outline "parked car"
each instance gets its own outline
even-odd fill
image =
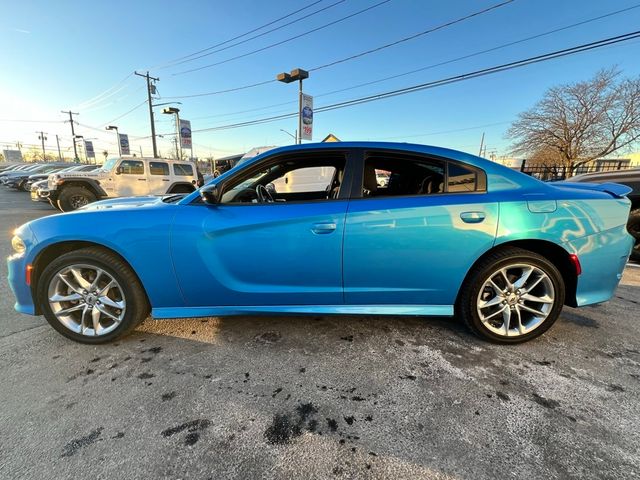
[[[115,157],[107,160],[101,169],[90,172],[67,172],[50,175],[48,185],[50,203],[55,207],[65,212],[74,210],[100,199],[131,196],[152,195],[161,195],[169,193],[188,193],[194,191],[197,180],[197,174],[195,166],[192,162],[152,158],[128,157]]]
[[[8,259],[9,279],[19,312],[44,316],[53,328],[70,339],[91,344],[107,342],[126,334],[150,314],[156,318],[259,314],[381,314],[460,317],[479,336],[500,343],[518,343],[537,337],[553,325],[565,304],[577,307],[605,302],[614,294],[634,241],[626,230],[630,188],[617,184],[544,183],[491,161],[457,151],[419,145],[369,142],[341,142],[290,146],[271,150],[220,176],[196,192],[166,197],[123,198],[98,202],[71,213],[40,218],[18,227],[12,240],[14,254]],[[311,182],[313,190],[289,192],[266,187],[287,175],[308,167],[333,171],[326,186]],[[378,187],[377,172],[390,172],[388,185]]]
[[[37,201],[49,203],[48,197],[48,187],[47,189],[48,179],[43,179],[45,180],[40,180],[32,183],[30,187],[30,191],[31,201]],[[44,194],[45,190],[47,193]]]
[[[31,185],[35,182],[42,180],[48,179],[49,175],[54,173],[71,172],[87,172],[95,170],[101,167],[97,165],[81,164],[70,164],[61,165],[58,169],[56,169],[45,173],[39,172],[28,176],[27,180],[21,188],[26,191],[31,191]]]
[[[14,174],[18,172],[27,171],[31,171],[41,167],[42,164],[23,164],[19,165],[3,170],[0,174],[0,182],[6,177]]]
[[[631,202],[631,209],[627,224],[627,229],[635,240],[635,244],[631,254],[631,259],[640,263],[640,168],[633,169],[610,171],[585,174],[579,175],[571,178],[570,182],[579,182],[598,183],[613,182],[628,186],[632,190],[627,196]]]
[[[46,177],[50,174],[68,168],[69,164],[43,164],[41,168],[33,169],[34,170],[16,172],[6,177],[2,181],[6,187],[29,192],[30,184],[28,186],[29,179],[35,175],[38,175]]]

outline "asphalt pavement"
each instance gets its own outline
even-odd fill
[[[492,345],[473,337],[457,320],[396,317],[250,317],[160,321],[146,320],[131,337],[108,345],[94,347],[76,344],[60,336],[41,318],[16,314],[4,271],[0,279],[0,478],[182,478],[186,479],[321,478],[470,478],[634,478],[640,475],[640,268],[629,266],[613,301],[584,309],[566,308],[556,325],[539,339],[519,346]],[[0,255],[10,255],[10,231],[20,223],[55,212],[46,205],[31,203],[27,194],[0,190]]]

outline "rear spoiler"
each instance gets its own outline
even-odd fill
[[[628,195],[633,189],[626,185],[611,182],[603,183],[584,183],[560,181],[553,184],[556,186],[561,186],[586,190],[599,191],[605,192],[616,198],[622,198]]]

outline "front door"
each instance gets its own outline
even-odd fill
[[[172,228],[172,257],[187,306],[341,305],[343,301],[342,268],[342,243],[348,199],[331,198],[325,186],[318,192],[318,182],[309,182],[311,192],[297,191],[301,196],[308,195],[304,200],[288,200],[278,197],[277,190],[269,195],[266,186],[270,184],[280,185],[282,176],[298,168],[313,166],[332,168],[339,172],[344,168],[345,160],[334,155],[328,158],[294,158],[263,168],[253,167],[255,171],[247,179],[242,169],[236,177],[226,181],[222,202],[216,205],[196,204],[182,209]]]

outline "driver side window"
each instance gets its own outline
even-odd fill
[[[241,174],[224,187],[221,203],[226,204],[267,203],[277,203],[332,200],[338,198],[346,162],[344,155],[332,153],[314,153],[303,156],[298,155],[284,157],[274,163],[267,161],[249,170],[243,175]]]

